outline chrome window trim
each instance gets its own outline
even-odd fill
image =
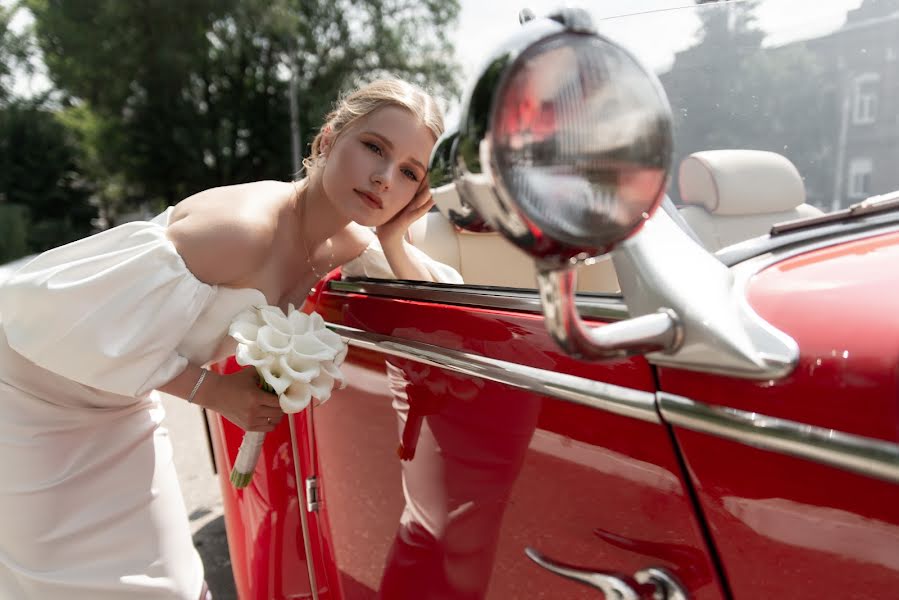
[[[832,239],[842,239],[848,236],[857,235],[861,237],[870,234],[872,230],[882,229],[884,233],[899,230],[899,210],[883,214],[875,215],[862,219],[856,218],[849,222],[843,221],[827,225],[780,234],[775,236],[764,235],[728,246],[716,252],[715,255],[724,265],[733,266],[759,256],[774,253],[796,246],[817,245]]]
[[[466,375],[497,382],[530,392],[605,411],[611,413],[652,423],[662,424],[657,410],[655,393],[605,383],[585,378],[528,366],[406,339],[383,335],[327,322],[328,327],[353,346],[407,359]]]
[[[899,444],[788,420],[727,407],[711,406],[676,395],[658,392],[658,404],[663,420],[670,424],[758,448],[813,461],[818,463],[899,484]]]
[[[342,293],[356,293],[374,296],[407,299],[438,303],[543,314],[537,289],[530,290],[483,286],[471,286],[451,284],[437,284],[429,282],[403,281],[360,278],[328,281],[330,291]],[[608,321],[616,321],[628,318],[627,306],[621,298],[613,295],[581,294],[577,296],[577,306],[583,316]]]

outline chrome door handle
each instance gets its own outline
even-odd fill
[[[653,585],[655,589],[652,596],[653,600],[688,600],[690,599],[678,580],[670,573],[664,569],[656,567],[650,567],[636,572],[634,576],[635,580],[639,583]]]
[[[623,577],[618,574],[584,570],[573,566],[558,562],[548,558],[533,548],[527,547],[524,552],[529,558],[542,567],[558,575],[589,585],[602,591],[606,600],[640,600],[638,594]]]
[[[689,600],[689,596],[675,577],[663,568],[653,567],[640,570],[631,578],[617,573],[588,570],[552,560],[533,548],[527,547],[524,552],[529,558],[542,567],[556,574],[593,587],[603,592],[605,600],[639,600],[643,598],[653,600]],[[630,582],[636,582],[641,590],[635,589]],[[645,591],[652,595],[640,594]]]

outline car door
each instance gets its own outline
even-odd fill
[[[603,363],[577,361],[561,353],[545,330],[535,290],[360,279],[330,282],[317,299],[316,310],[352,343],[343,371],[349,384],[313,412],[314,442],[307,475],[316,480],[318,505],[312,527],[326,566],[317,585],[322,598],[597,598],[597,590],[569,577],[619,573],[632,587],[634,574],[651,567],[664,569],[695,599],[723,598],[714,561],[667,427],[661,422],[655,403],[656,386],[652,370],[642,357]],[[627,314],[619,296],[581,297],[582,310],[602,324]],[[540,554],[541,567],[524,553],[529,547]]]
[[[735,598],[787,598],[805,600],[834,597],[859,599],[895,597],[899,580],[899,443],[896,369],[899,362],[895,333],[899,327],[894,311],[899,240],[893,219],[892,234],[856,233],[854,239],[832,246],[823,242],[776,254],[765,261],[778,263],[754,276],[747,290],[750,303],[769,322],[795,340],[801,352],[797,367],[787,377],[773,381],[750,381],[729,376],[693,373],[671,368],[660,368],[662,413],[674,429]],[[759,270],[751,264],[740,265],[744,276]],[[821,315],[836,316],[823,325]]]

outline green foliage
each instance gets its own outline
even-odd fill
[[[22,205],[0,203],[0,264],[8,262],[28,254],[27,235],[28,230],[27,209]]]
[[[13,72],[15,68],[27,68],[28,64],[27,58],[29,49],[26,36],[17,34],[10,29],[10,24],[17,10],[15,6],[8,6],[0,5],[0,107],[10,101],[12,97],[12,86]]]
[[[52,113],[31,103],[18,101],[0,109],[0,207],[4,208],[4,227],[12,231],[15,239],[3,250],[12,254],[41,251],[82,237],[91,231],[91,219],[97,212],[88,203],[89,192],[77,171],[77,148],[70,138],[66,129]],[[25,248],[21,243],[21,234],[25,229]]]
[[[65,121],[74,128],[85,149],[86,163],[96,181],[99,205],[171,204],[192,193],[208,187],[266,178],[285,179],[295,171],[291,160],[290,73],[296,71],[299,129],[307,144],[339,92],[387,73],[407,78],[443,94],[456,94],[456,69],[445,57],[452,55],[446,32],[459,11],[458,1],[411,3],[397,0],[214,0],[122,2],[118,0],[25,0],[35,17],[36,34],[53,81],[70,99]]]

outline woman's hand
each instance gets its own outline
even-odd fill
[[[218,413],[246,431],[270,432],[277,426],[284,414],[279,405],[278,397],[258,388],[255,368],[245,368],[230,375],[220,375],[206,382],[214,384],[207,387],[204,383],[195,399],[195,403]]]
[[[376,227],[376,233],[383,248],[399,246],[411,224],[426,214],[434,204],[427,178],[425,178],[412,200],[389,221],[382,225]]]

